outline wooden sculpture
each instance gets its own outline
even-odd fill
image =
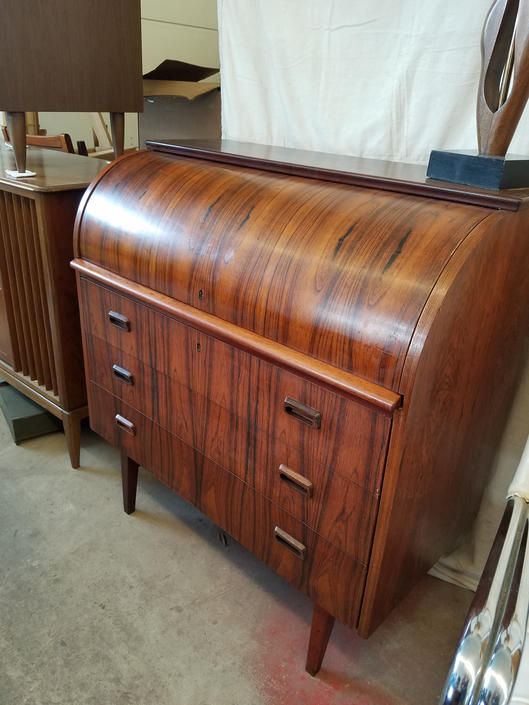
[[[529,0],[495,0],[487,16],[482,33],[482,64],[478,90],[477,115],[478,153],[432,151],[427,175],[433,178],[458,182],[490,188],[516,188],[529,186],[529,161],[527,157],[505,156],[529,96]]]

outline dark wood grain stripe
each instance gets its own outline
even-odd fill
[[[140,301],[218,339],[233,345],[258,357],[298,374],[327,388],[359,401],[378,407],[384,412],[390,414],[402,404],[401,395],[361,378],[269,340],[195,308],[155,292],[117,275],[109,276],[108,272],[102,268],[75,258],[71,265],[81,273],[126,295],[132,295]]]

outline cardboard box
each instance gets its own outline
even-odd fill
[[[139,145],[142,149],[147,139],[221,138],[221,117],[220,84],[216,81],[207,82],[203,80],[219,72],[218,68],[203,67],[174,60],[165,60],[157,67],[143,76],[144,112],[138,115]]]

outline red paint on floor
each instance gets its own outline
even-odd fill
[[[250,667],[258,688],[269,701],[270,705],[393,705],[403,702],[399,699],[392,699],[385,694],[374,684],[348,677],[346,673],[354,671],[354,664],[340,650],[333,647],[332,636],[327,651],[323,667],[315,677],[310,676],[304,669],[304,663],[308,641],[310,626],[296,614],[281,605],[276,605],[267,613],[265,623],[255,624],[259,634],[258,640],[259,646],[258,653],[248,654],[251,661]]]

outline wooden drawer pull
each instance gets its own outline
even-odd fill
[[[286,413],[311,426],[318,429],[321,427],[321,412],[309,406],[290,397],[286,397],[284,400],[284,409]]]
[[[112,365],[112,370],[115,376],[119,378],[122,381],[130,385],[134,385],[134,377],[132,373],[124,368],[123,368],[116,364]]]
[[[289,534],[277,526],[274,529],[274,536],[277,541],[287,547],[291,551],[299,558],[303,560],[305,558],[306,550],[306,546],[295,539]]]
[[[279,468],[280,478],[290,486],[306,495],[309,498],[313,496],[313,483],[309,480],[284,464],[280,464]]]
[[[112,310],[108,312],[108,317],[111,323],[117,327],[130,333],[131,327],[130,320],[125,316]]]
[[[115,419],[116,426],[121,430],[125,431],[132,436],[136,436],[136,428],[134,424],[130,421],[124,417],[119,414],[116,414]]]

